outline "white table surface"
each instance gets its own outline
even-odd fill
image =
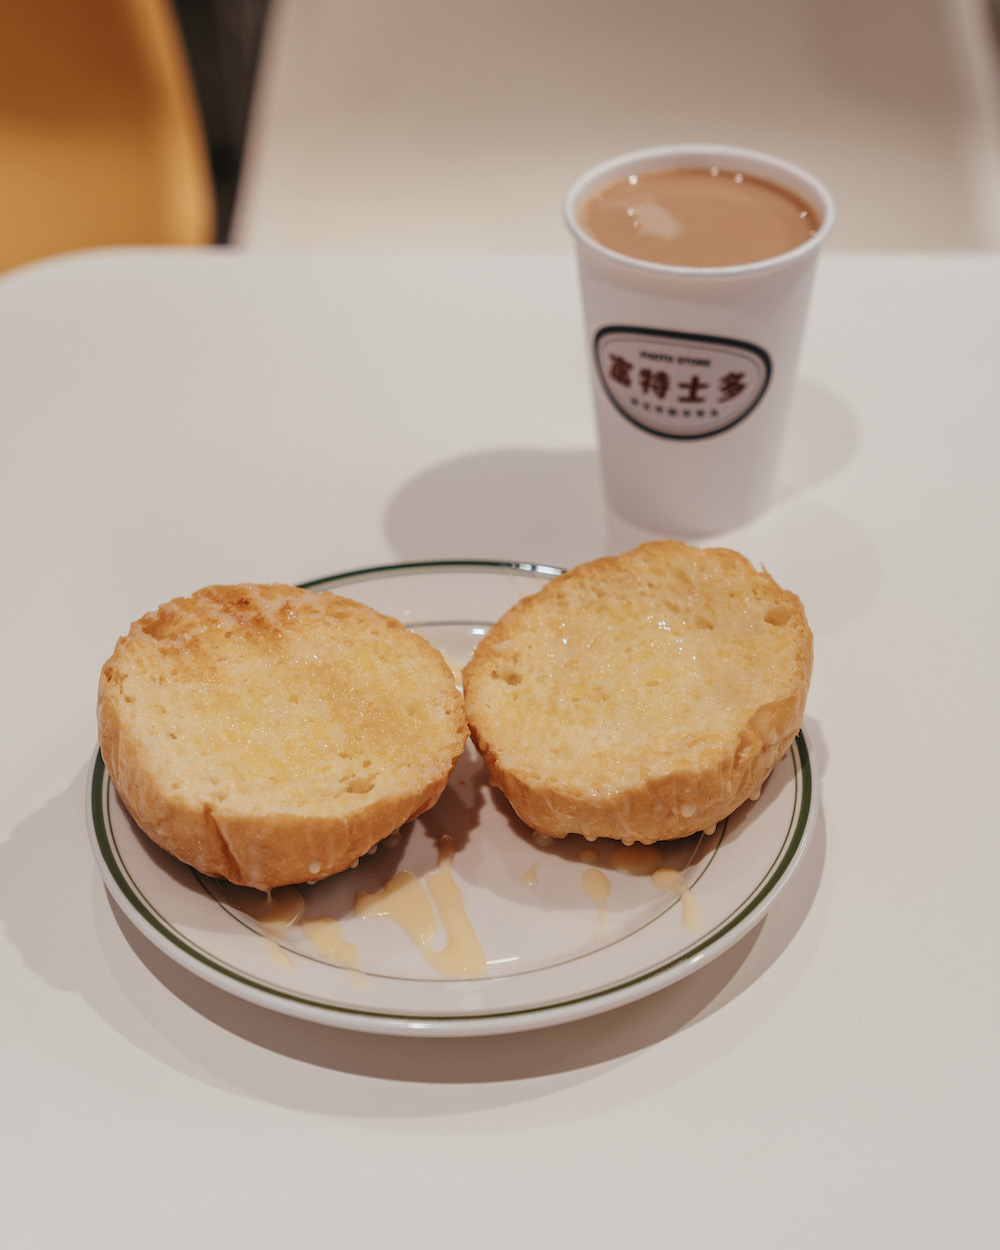
[[[88,848],[84,815],[98,669],[132,619],[166,599],[215,581],[304,580],[363,565],[422,558],[490,557],[570,564],[643,538],[607,518],[600,499],[574,276],[568,257],[352,258],[126,251],[50,261],[0,279],[4,692],[0,874],[3,1082],[0,1208],[9,1245],[211,1245],[600,1246],[993,1246],[996,1240],[998,994],[997,665],[1000,256],[827,255],[821,263],[779,501],[760,521],[717,540],[742,549],[802,596],[816,632],[816,669],[806,717],[822,804],[817,834],[801,871],[761,926],[702,972],[633,1006],[548,1030],[484,1039],[381,1038],[287,1019],[210,988],[157,952],[109,902]]]

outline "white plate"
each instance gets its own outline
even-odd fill
[[[592,1015],[652,993],[703,967],[759,923],[802,860],[816,813],[808,749],[801,733],[753,803],[746,804],[714,832],[655,848],[652,863],[639,862],[641,851],[575,837],[545,842],[522,825],[487,780],[481,760],[470,745],[437,806],[365,857],[357,867],[317,885],[277,890],[272,899],[211,881],[167,856],[141,833],[122,807],[98,752],[93,767],[88,814],[92,846],[106,886],[131,921],[163,952],[197,976],[246,1000],[293,1016],[362,1031],[394,1034],[477,1035],[531,1029]],[[512,604],[560,572],[550,566],[477,561],[410,564],[353,572],[309,583],[367,602],[423,634],[460,667],[490,623]],[[424,914],[423,932],[385,915],[359,915],[358,894],[375,895],[390,881],[408,881],[406,898]],[[469,970],[440,972],[446,942]],[[450,897],[440,898],[436,886],[450,887]]]

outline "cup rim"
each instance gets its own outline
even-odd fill
[[[822,182],[807,170],[785,159],[757,149],[727,144],[687,142],[652,146],[625,152],[593,165],[573,182],[563,199],[563,219],[579,246],[615,265],[651,274],[706,278],[749,276],[794,265],[821,247],[832,230],[836,215],[833,198]],[[796,247],[756,261],[724,266],[686,266],[645,260],[616,251],[597,241],[580,226],[576,213],[583,199],[630,171],[660,168],[665,160],[678,167],[689,162],[706,163],[738,162],[746,172],[764,177],[805,198],[821,217],[820,226],[814,235]]]

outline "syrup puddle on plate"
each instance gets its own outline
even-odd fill
[[[608,910],[607,906],[610,893],[610,882],[606,874],[594,867],[588,867],[583,874],[581,882],[584,891],[596,906],[598,919],[598,928],[595,937],[595,941],[602,941],[606,936],[607,930]]]
[[[497,950],[492,958],[465,893],[477,887],[462,883],[455,871],[456,843],[452,835],[443,832],[417,843],[412,867],[399,867],[398,861],[414,828],[401,835],[386,840],[389,859],[379,860],[379,847],[358,866],[314,886],[279,887],[267,894],[222,882],[205,882],[211,893],[228,908],[251,921],[266,946],[269,960],[286,974],[294,971],[297,951],[347,971],[356,986],[367,985],[366,964],[370,971],[385,971],[375,950],[385,951],[386,930],[375,931],[387,920],[428,969],[442,978],[473,979],[514,970],[520,961],[516,950]],[[589,841],[573,836],[560,840],[530,834],[527,840],[543,854],[516,868],[515,901],[542,899],[540,917],[551,932],[568,903],[567,926],[573,923],[572,889],[589,901],[593,923],[581,945],[596,947],[614,938],[629,908],[662,909],[663,893],[673,893],[681,906],[681,922],[686,932],[698,932],[704,924],[701,908],[683,873],[698,859],[698,840],[685,848],[675,843],[626,845],[608,840]],[[341,902],[332,914],[323,892],[326,885]]]
[[[450,835],[443,835],[439,842],[437,869],[422,880],[407,870],[397,873],[381,891],[371,895],[362,891],[356,895],[354,911],[361,918],[380,917],[394,920],[418,948],[429,966],[444,976],[457,977],[482,976],[487,970],[487,962],[477,934],[466,913],[461,891],[453,876],[454,842]],[[440,950],[436,945],[438,934],[435,907],[443,925],[445,944]]]

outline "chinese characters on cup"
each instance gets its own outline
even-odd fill
[[[681,439],[703,438],[721,432],[747,417],[762,397],[770,379],[770,361],[765,353],[750,343],[647,331],[634,327],[612,327],[601,330],[595,338],[596,368],[609,400],[627,420],[658,436]]]

